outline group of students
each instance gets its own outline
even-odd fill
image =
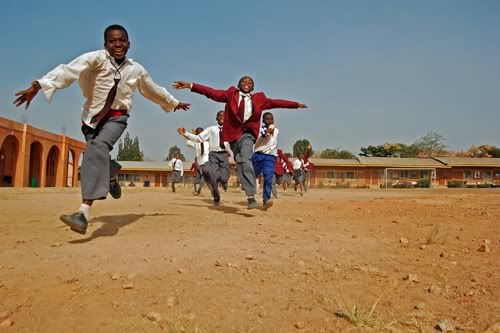
[[[111,160],[110,152],[126,128],[132,105],[133,94],[137,89],[145,97],[160,106],[164,111],[189,110],[191,105],[179,101],[164,88],[157,85],[143,66],[134,60],[126,57],[130,44],[128,34],[125,28],[119,25],[111,25],[104,30],[104,50],[85,53],[67,64],[59,65],[40,79],[33,81],[28,89],[17,92],[14,103],[17,107],[26,104],[26,109],[41,89],[50,101],[55,91],[69,86],[78,79],[85,100],[81,117],[82,131],[87,142],[83,157],[80,174],[81,180],[82,202],[77,212],[61,215],[60,219],[74,231],[82,234],[86,233],[91,207],[94,201],[105,199],[108,193],[114,198],[121,198],[121,189],[116,177],[121,167],[117,162]],[[238,87],[233,86],[225,90],[218,90],[200,84],[174,80],[174,89],[188,89],[218,102],[225,103],[224,111],[217,114],[217,124],[191,136],[185,129],[179,127],[178,132],[192,141],[199,142],[208,142],[208,160],[199,161],[202,173],[209,182],[215,205],[220,202],[217,183],[227,183],[229,175],[228,145],[231,150],[236,163],[237,173],[247,197],[248,208],[258,207],[255,199],[256,189],[256,176],[268,168],[272,159],[266,156],[270,148],[268,144],[274,133],[274,129],[269,126],[261,136],[260,121],[263,110],[278,108],[307,108],[304,104],[298,102],[267,98],[263,92],[252,93],[255,84],[251,77],[245,76],[239,80]],[[266,194],[264,198],[265,205],[269,206],[269,199]],[[177,168],[178,176],[181,177],[182,168]],[[254,155],[254,143],[257,147]]]

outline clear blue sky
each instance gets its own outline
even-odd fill
[[[164,86],[180,100],[192,103],[191,111],[166,114],[157,106],[136,94],[128,129],[132,137],[138,136],[146,157],[162,160],[171,145],[179,145],[187,156],[192,156],[175,130],[179,127],[206,127],[214,122],[215,114],[223,105],[187,91],[173,91],[170,84],[175,80],[193,81],[226,89],[246,73],[254,77],[257,91],[263,90],[269,97],[296,100],[309,105],[307,110],[275,110],[275,119],[280,132],[280,145],[289,152],[297,139],[308,138],[315,149],[340,148],[359,153],[359,147],[387,142],[410,143],[431,130],[443,135],[451,149],[466,149],[472,144],[500,144],[500,0],[430,0],[408,1],[395,0],[311,1],[280,0],[229,1],[169,1],[161,0],[127,1],[32,1],[2,0],[0,4],[0,116],[20,121],[23,111],[11,105],[15,91],[22,89],[60,63],[66,63],[82,53],[103,48],[103,28],[117,22],[128,29],[132,46],[128,55],[144,65],[157,83]],[[83,102],[78,83],[58,93],[49,105],[41,92],[28,111],[32,126],[59,133],[64,125],[67,135],[80,139],[80,109]]]

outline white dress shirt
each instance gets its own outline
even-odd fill
[[[254,146],[254,152],[258,152],[271,155],[277,156],[277,147],[278,143],[277,140],[279,132],[278,128],[274,128],[274,131],[272,135],[268,133],[264,135],[260,135],[256,142]]]
[[[97,124],[91,124],[91,119],[102,110],[109,92],[113,86],[115,77],[120,79],[115,99],[111,107],[113,109],[131,111],[133,94],[138,89],[142,95],[158,105],[167,112],[173,111],[179,103],[166,89],[157,85],[143,66],[131,59],[126,58],[120,67],[105,49],[84,54],[65,65],[61,64],[41,78],[37,80],[50,103],[55,91],[69,86],[78,79],[85,100],[82,110],[82,121],[93,128]],[[119,67],[119,73],[116,72]]]
[[[196,156],[198,165],[201,166],[208,162],[209,156],[208,157],[209,151],[209,145],[208,141],[205,141],[200,143],[191,141],[192,140],[187,140],[186,143],[187,146],[195,149]],[[201,145],[205,146],[204,147],[204,152],[202,155],[201,150]]]
[[[293,165],[293,169],[295,170],[299,170],[302,169],[304,163],[303,160],[302,160],[298,158],[297,157],[294,161]]]
[[[187,132],[184,135],[187,139],[196,142],[200,142],[208,141],[209,145],[209,150],[213,152],[229,151],[229,144],[226,142],[224,142],[225,149],[221,148],[219,144],[220,141],[219,138],[221,126],[215,125],[207,128],[198,135]]]
[[[245,97],[245,104],[244,117],[243,122],[245,122],[251,117],[253,110],[251,96],[252,95],[248,93],[244,93],[240,91],[239,94],[238,105],[238,107],[241,101],[243,97],[244,99]]]
[[[170,167],[172,167],[174,171],[180,171],[181,176],[183,176],[183,163],[181,159],[179,159],[173,158],[169,163]]]

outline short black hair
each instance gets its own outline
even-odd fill
[[[104,32],[104,39],[105,43],[107,40],[107,36],[108,32],[115,30],[119,30],[124,32],[127,38],[127,40],[129,39],[127,30],[122,26],[117,24],[114,24],[107,27]]]
[[[197,127],[199,128],[195,128],[197,129],[194,131],[198,132],[196,131],[201,131],[205,130],[201,127]]]
[[[274,120],[274,117],[272,113],[270,112],[265,112],[262,117],[263,119],[268,115],[270,115]]]
[[[224,113],[224,110],[221,110],[217,112],[216,116],[219,116],[220,113]]]

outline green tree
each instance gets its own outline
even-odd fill
[[[125,135],[124,139],[119,141],[117,159],[119,161],[144,161],[144,155],[140,148],[139,144],[139,140],[137,136],[132,140],[128,132]]]
[[[385,147],[387,145],[380,145],[376,146],[370,145],[367,147],[361,147],[360,150],[359,156],[370,157],[391,157],[393,156],[393,152]]]
[[[350,152],[346,150],[340,150],[328,148],[320,152],[320,158],[331,159],[353,159],[354,155]]]
[[[169,147],[169,152],[166,158],[166,161],[171,161],[175,156],[175,155],[177,152],[181,154],[180,155],[179,159],[183,161],[185,161],[186,160],[180,149],[177,145],[176,145]]]
[[[500,157],[500,149],[495,146],[491,145],[483,145],[477,146],[473,145],[468,149],[468,153],[469,153],[471,157],[487,158],[491,158],[492,157],[496,158]]]
[[[427,133],[427,134],[416,140],[414,144],[419,151],[419,155],[428,156],[428,157],[432,156],[436,156],[445,153],[448,146],[444,142],[446,139],[441,135],[437,133],[431,131]]]
[[[310,144],[310,142],[306,139],[298,139],[293,146],[293,156],[296,157],[301,153],[303,154],[306,152],[307,148]],[[314,152],[311,149],[310,155],[312,156]]]

